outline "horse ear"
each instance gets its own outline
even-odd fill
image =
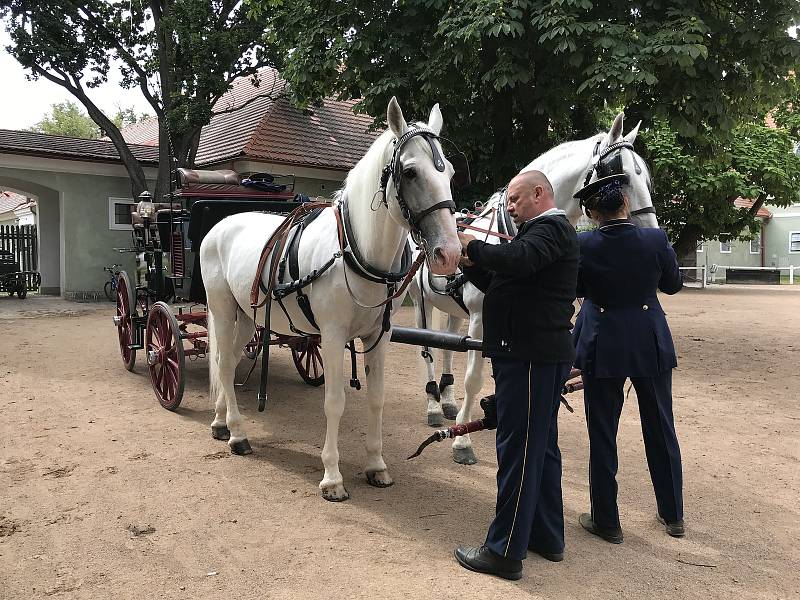
[[[436,103],[431,110],[429,118],[428,126],[436,135],[440,135],[442,129],[443,123],[443,119],[440,108],[438,103]]]
[[[393,96],[390,101],[387,110],[387,122],[389,127],[397,138],[401,137],[406,132],[408,128],[401,109],[397,101],[396,97]]]
[[[634,128],[624,137],[624,141],[629,142],[627,143],[633,144],[637,136],[640,127],[642,123],[641,119]]]
[[[606,142],[606,146],[613,144],[621,138],[623,125],[624,113],[619,113],[616,117],[608,133]]]

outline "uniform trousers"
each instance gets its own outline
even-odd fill
[[[631,381],[637,393],[646,457],[657,502],[658,514],[668,522],[680,520],[683,516],[681,455],[675,430],[672,407],[672,369],[653,377],[632,377]],[[617,501],[617,487],[616,476],[618,468],[617,443],[617,431],[624,400],[625,377],[599,378],[584,374],[584,401],[590,445],[589,477],[592,519],[598,527],[617,529],[620,525]]]
[[[536,363],[510,358],[493,358],[492,363],[498,419],[496,442],[498,466],[496,515],[490,526],[485,544],[493,551],[502,556],[519,560],[524,559],[528,549],[553,553],[564,552],[564,529],[561,484],[561,457],[559,448],[557,419],[561,391],[571,368],[571,363]]]

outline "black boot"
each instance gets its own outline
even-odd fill
[[[522,576],[522,561],[503,557],[497,554],[484,545],[477,548],[465,546],[459,546],[454,553],[456,559],[463,567],[476,572],[495,575],[505,579],[514,580],[519,580]]]
[[[665,527],[666,531],[669,535],[673,537],[680,538],[684,537],[685,533],[685,529],[684,522],[682,519],[672,522],[668,522],[663,518],[659,516],[658,519]]]
[[[621,544],[623,541],[623,534],[621,528],[603,528],[596,525],[593,520],[590,514],[584,513],[579,516],[579,521],[582,527],[589,532],[613,544]]]

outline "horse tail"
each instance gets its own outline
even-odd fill
[[[207,351],[209,370],[209,392],[211,400],[215,403],[220,393],[222,393],[219,363],[220,355],[215,332],[213,314],[209,310],[207,314],[208,347]]]

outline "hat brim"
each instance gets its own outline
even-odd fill
[[[603,186],[616,181],[623,185],[629,184],[630,180],[629,175],[622,173],[624,174],[616,174],[600,178],[592,182],[575,193],[573,197],[579,199],[585,199],[595,194]]]

